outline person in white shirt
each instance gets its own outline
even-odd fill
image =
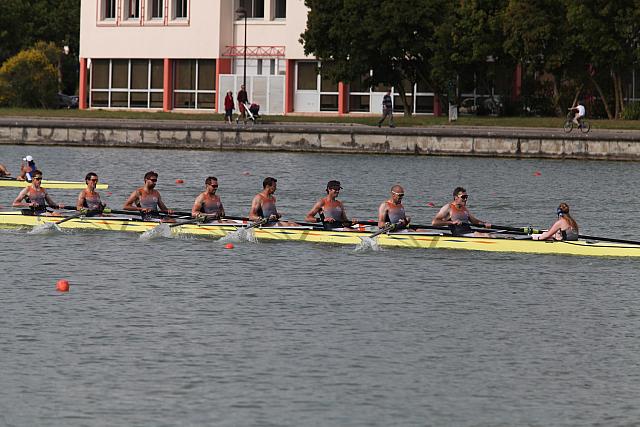
[[[575,112],[574,119],[573,117],[573,121],[578,127],[580,124],[581,118],[585,116],[586,112],[585,108],[582,104],[580,100],[577,100],[577,105],[568,109]]]

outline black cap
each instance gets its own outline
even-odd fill
[[[335,180],[330,180],[327,185],[327,189],[342,189],[342,188],[339,181]]]

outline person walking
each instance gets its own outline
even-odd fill
[[[246,125],[246,111],[248,102],[248,98],[247,93],[245,87],[245,85],[241,85],[241,88],[237,95],[237,99],[238,103],[240,116],[236,121],[237,124],[239,120],[241,117],[243,121]]]
[[[225,121],[229,123],[230,124],[232,124],[232,118],[234,107],[234,102],[231,90],[228,90],[226,96],[224,100],[225,116]]]
[[[391,89],[388,89],[386,93],[383,98],[382,104],[382,108],[383,114],[381,118],[378,123],[378,127],[381,127],[382,124],[388,115],[389,118],[389,127],[394,128],[395,126],[393,120],[393,104],[391,94]]]

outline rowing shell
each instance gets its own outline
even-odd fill
[[[86,188],[86,183],[82,182],[61,181],[53,180],[43,180],[41,185],[45,188],[50,189],[82,189]],[[2,177],[0,180],[0,187],[24,187],[28,186],[31,182],[17,180],[14,178],[10,178]],[[108,189],[108,184],[104,183],[100,183],[95,187],[98,189]]]
[[[544,254],[560,254],[585,256],[640,257],[640,245],[585,241],[542,241],[489,238],[458,237],[430,232],[411,232],[405,231],[380,235],[377,239],[378,246],[429,249],[455,249],[494,252],[506,252]],[[360,244],[361,238],[369,236],[371,232],[326,230],[305,226],[297,227],[262,227],[253,229],[255,237],[260,240],[275,240],[354,245]],[[63,223],[59,227],[68,229],[131,232],[141,233],[152,229],[159,224],[154,221],[144,221],[133,218],[112,216],[84,217],[74,218]],[[211,224],[185,224],[171,228],[171,233],[216,238],[222,237],[242,227],[241,223],[231,224],[209,223]],[[28,216],[15,212],[0,212],[0,227],[32,227],[50,222],[58,222],[62,217],[40,216]]]

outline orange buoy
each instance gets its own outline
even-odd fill
[[[183,184],[184,182],[184,180],[182,179],[177,179],[175,180],[176,184]]]
[[[251,175],[249,171],[246,171],[242,172],[243,175],[247,176]]]
[[[224,248],[227,249],[233,249],[234,247],[233,243],[228,243],[226,244],[225,244]]]
[[[107,196],[111,196],[112,195],[112,191],[111,193],[110,191],[106,193]]]
[[[67,280],[61,279],[57,281],[56,286],[56,290],[62,292],[68,292],[69,290],[69,283]]]
[[[539,171],[535,171],[534,174],[534,176],[541,176],[541,172]]]
[[[431,207],[435,207],[434,203],[432,202],[427,202],[426,206]]]

